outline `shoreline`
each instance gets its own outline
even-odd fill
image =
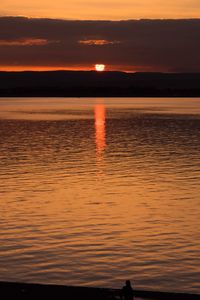
[[[130,73],[110,71],[99,72],[93,71],[43,71],[11,72],[0,71],[0,97],[200,97],[200,73],[168,73],[142,72]]]
[[[69,286],[52,284],[48,284],[28,283],[0,281],[0,295],[1,299],[35,299],[39,298],[58,299],[80,299],[97,300],[120,299],[120,289],[104,288],[87,287],[77,286]],[[200,299],[200,294],[186,293],[165,292],[153,291],[139,290],[135,289],[134,292],[134,299],[137,299],[166,300],[170,299],[171,300],[175,299],[192,300]]]
[[[61,91],[57,91],[53,89],[49,89],[48,91],[39,91],[35,90],[30,91],[10,90],[4,90],[0,89],[0,98],[19,98],[17,97],[24,98],[62,98],[98,98],[102,97],[107,98],[200,98],[200,90],[182,91],[178,90],[178,91],[173,90],[169,91],[145,92],[130,92],[120,91],[116,89],[116,93],[108,92],[103,90],[92,93],[84,91],[79,88],[78,87],[76,92]]]

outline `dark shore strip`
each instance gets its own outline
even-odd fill
[[[47,87],[43,88],[39,87],[29,88],[16,88],[4,89],[0,88],[0,97],[67,97],[91,98],[100,97],[107,97],[105,98],[113,97],[117,98],[118,97],[147,97],[145,98],[152,97],[161,97],[165,98],[172,97],[174,98],[179,97],[183,97],[200,98],[200,88],[196,89],[177,89],[171,88],[165,89],[149,88],[145,87],[139,88],[135,87],[125,88],[115,87],[111,88],[105,87],[98,88],[90,87],[84,88],[79,86],[75,88],[67,88]]]
[[[99,300],[109,300],[120,299],[120,289],[97,288],[89,287],[81,287],[69,286],[57,285],[35,284],[28,283],[6,282],[0,282],[0,299],[65,299],[74,300],[78,299]],[[178,293],[163,292],[149,291],[135,290],[134,293],[135,298],[145,299],[160,300],[171,300],[176,299],[191,300],[200,299],[200,295],[196,294]]]
[[[99,72],[93,71],[39,71],[5,72],[0,72],[0,97],[200,97],[200,73],[130,73],[110,71]]]

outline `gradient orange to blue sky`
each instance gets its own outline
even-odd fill
[[[106,70],[117,70],[131,72],[139,71],[144,72],[154,71],[169,72],[200,72],[200,43],[199,39],[200,33],[200,0],[170,0],[166,1],[156,0],[114,0],[86,0],[60,0],[54,1],[40,0],[1,0],[0,17],[0,70],[12,71],[23,70],[94,70],[95,64],[106,64]]]

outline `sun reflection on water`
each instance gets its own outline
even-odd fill
[[[100,157],[101,157],[106,147],[106,127],[105,129],[106,121],[105,117],[106,115],[105,106],[101,104],[100,106],[99,104],[95,106],[95,126],[96,142],[96,146],[97,156]]]

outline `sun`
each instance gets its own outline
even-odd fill
[[[95,70],[101,72],[105,70],[105,65],[103,64],[95,64]]]

